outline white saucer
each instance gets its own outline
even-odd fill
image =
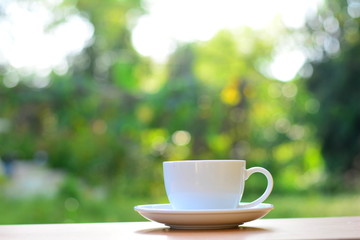
[[[234,228],[244,223],[263,217],[275,207],[271,204],[263,203],[251,208],[232,209],[196,210],[173,210],[170,204],[162,204],[140,205],[133,208],[145,218],[149,220],[164,224],[172,228],[181,229],[211,229]]]

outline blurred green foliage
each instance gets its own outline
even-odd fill
[[[316,31],[316,23],[320,18],[324,19],[324,30],[327,34],[325,41],[327,40],[329,44],[325,44],[321,51],[324,56],[322,62],[313,62],[313,75],[306,82],[307,87],[313,95],[318,101],[320,106],[319,112],[313,120],[317,127],[317,135],[321,146],[322,154],[326,163],[327,169],[332,176],[327,184],[329,188],[342,188],[337,182],[344,182],[348,185],[353,185],[359,183],[360,169],[360,114],[359,95],[360,83],[359,79],[360,67],[360,34],[359,36],[360,22],[358,16],[354,18],[354,6],[352,2],[330,1],[328,2],[331,12],[323,12],[319,14],[318,19],[312,19],[309,23],[309,27],[312,31]],[[337,54],[332,53],[335,47],[336,49],[338,43],[342,50]],[[338,28],[332,29],[338,25]]]
[[[0,118],[10,123],[8,129],[0,132],[0,154],[12,153],[21,159],[31,159],[36,151],[41,150],[49,153],[49,166],[65,170],[69,177],[60,190],[60,202],[68,201],[69,209],[75,208],[82,198],[81,186],[76,183],[79,178],[89,187],[105,186],[109,200],[143,196],[164,196],[161,163],[166,160],[197,159],[248,159],[248,166],[263,166],[271,171],[275,179],[275,192],[286,193],[317,189],[327,185],[326,170],[338,176],[336,185],[345,182],[350,188],[358,185],[360,144],[358,91],[360,87],[358,79],[359,21],[347,16],[345,5],[340,7],[332,0],[324,12],[309,20],[308,29],[304,29],[303,36],[308,39],[308,48],[313,51],[321,50],[323,58],[310,59],[307,66],[313,73],[304,77],[299,75],[289,82],[281,82],[268,76],[263,69],[270,63],[280,36],[245,28],[234,31],[226,30],[220,32],[210,40],[179,45],[166,64],[157,64],[137,53],[131,44],[131,24],[127,14],[140,15],[144,13],[141,2],[129,0],[115,1],[80,0],[75,2],[66,0],[57,8],[76,7],[80,13],[87,17],[95,29],[91,44],[78,55],[71,58],[68,72],[59,74],[54,71],[49,74],[50,84],[40,89],[30,83],[40,76],[22,74],[9,65],[0,66]],[[326,33],[326,20],[330,15],[339,21],[339,31],[330,36],[338,39],[341,49],[340,53],[326,49],[326,44],[312,41],[318,33]],[[15,86],[10,88],[1,83],[9,73],[17,75],[21,81]],[[264,187],[257,181],[249,181],[248,188],[255,192],[261,192]],[[281,36],[292,37],[295,33],[280,27]],[[61,24],[61,20],[53,24]]]

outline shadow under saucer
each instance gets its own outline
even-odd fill
[[[166,236],[166,239],[182,239],[191,236],[191,239],[197,239],[195,238],[201,239],[205,238],[206,239],[226,239],[227,237],[233,239],[235,234],[239,234],[239,237],[249,236],[253,234],[266,233],[272,231],[267,229],[262,228],[242,226],[237,226],[239,227],[228,229],[219,229],[199,230],[193,229],[189,230],[177,229],[173,229],[168,227],[160,228],[156,228],[140,230],[136,231],[137,234],[146,235],[151,235]]]

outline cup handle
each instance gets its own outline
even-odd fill
[[[267,179],[267,187],[264,193],[257,199],[249,203],[239,204],[238,208],[250,208],[255,206],[261,203],[266,200],[266,199],[270,194],[272,190],[273,186],[273,180],[272,176],[269,171],[261,167],[252,167],[254,168],[247,169],[245,173],[245,180],[247,180],[252,174],[257,172],[260,173],[264,174]]]

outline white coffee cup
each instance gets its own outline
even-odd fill
[[[212,209],[224,209],[247,208],[253,207],[263,202],[268,197],[272,190],[273,186],[273,178],[269,171],[260,167],[254,167],[246,170],[246,160],[187,160],[183,161],[167,161],[163,162],[164,179],[166,192],[170,202],[173,208],[181,210]],[[264,174],[267,179],[267,187],[264,193],[257,199],[252,202],[240,204],[244,189],[245,182],[251,174],[258,172]]]

